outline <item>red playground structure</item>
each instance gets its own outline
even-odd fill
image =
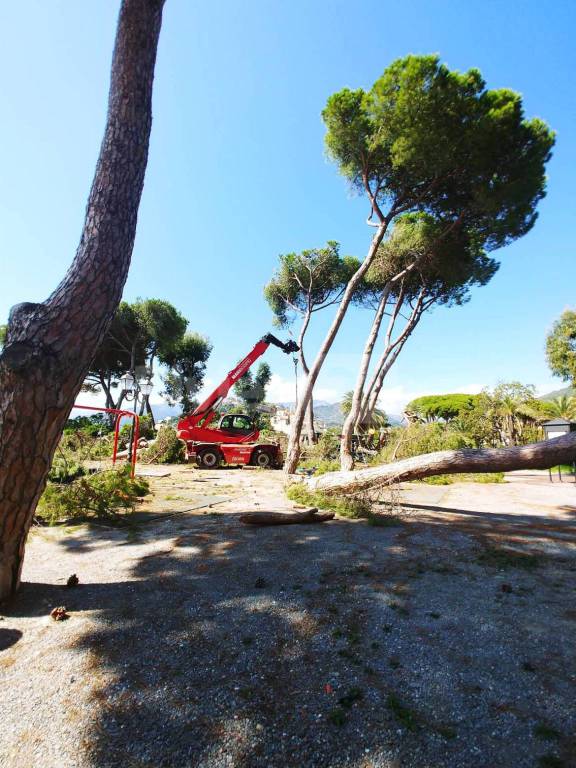
[[[116,464],[118,449],[118,444],[120,424],[122,418],[127,417],[132,419],[134,424],[132,445],[129,454],[131,466],[131,477],[134,478],[137,458],[137,449],[139,438],[139,417],[135,412],[119,409],[95,407],[74,404],[74,409],[79,409],[116,414],[114,433],[114,437],[112,461],[114,465]]]

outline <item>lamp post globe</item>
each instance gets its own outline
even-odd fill
[[[135,379],[132,373],[128,371],[121,377],[120,381],[123,391],[127,393],[132,392],[134,388],[135,383]]]
[[[143,396],[148,397],[151,393],[153,389],[153,383],[149,380],[147,380],[140,385],[140,392],[141,392]]]

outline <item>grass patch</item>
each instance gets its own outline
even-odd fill
[[[344,709],[340,707],[336,707],[328,713],[328,720],[334,725],[341,727],[346,723],[347,719],[347,715]]]
[[[450,485],[458,482],[475,483],[500,483],[504,482],[504,473],[500,472],[494,473],[465,473],[446,475],[437,475],[422,479],[420,482],[432,485]]]
[[[565,762],[555,755],[551,754],[545,754],[538,759],[538,765],[542,768],[565,768]]]
[[[552,741],[553,740],[559,740],[561,737],[561,733],[556,729],[550,726],[545,723],[541,722],[536,725],[533,732],[535,737],[540,739]]]
[[[500,570],[514,568],[528,570],[534,570],[542,565],[542,556],[533,554],[520,552],[513,550],[494,547],[487,547],[477,556],[477,562],[481,565],[498,569]]]
[[[339,699],[339,704],[341,708],[346,709],[350,709],[355,702],[360,701],[363,697],[363,691],[357,687],[353,687],[348,690],[346,694]]]
[[[368,525],[379,527],[393,527],[402,525],[402,521],[399,517],[394,515],[371,512],[368,517],[367,520]]]
[[[386,703],[387,707],[394,715],[399,722],[406,728],[411,731],[415,730],[417,726],[417,716],[415,711],[403,703],[394,693],[388,695]]]
[[[340,657],[345,659],[351,663],[356,665],[360,664],[360,659],[358,655],[353,651],[348,648],[338,649],[337,653]]]

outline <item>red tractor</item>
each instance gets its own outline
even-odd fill
[[[182,418],[178,424],[178,437],[185,443],[187,459],[196,459],[197,465],[202,468],[215,469],[223,463],[235,465],[251,465],[261,467],[281,467],[283,461],[280,446],[274,443],[259,443],[259,432],[250,416],[245,414],[227,414],[222,416],[217,428],[208,428],[216,414],[216,410],[225,398],[231,388],[249,369],[253,364],[267,349],[270,344],[274,344],[287,354],[296,352],[300,349],[294,341],[282,342],[268,333],[258,342],[247,356],[228,374],[224,380],[193,413]]]

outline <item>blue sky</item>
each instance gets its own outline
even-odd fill
[[[167,0],[156,74],[151,150],[134,254],[124,298],[159,297],[172,301],[189,319],[191,328],[209,336],[215,347],[208,368],[209,381],[216,383],[272,324],[261,290],[273,271],[279,253],[322,245],[329,239],[339,240],[343,252],[363,257],[369,244],[365,200],[351,197],[345,183],[325,157],[320,113],[329,95],[344,86],[369,87],[391,61],[406,54],[438,52],[452,69],[479,67],[490,87],[510,87],[523,93],[527,116],[542,116],[557,132],[557,144],[549,169],[548,195],[539,207],[540,217],[532,233],[497,254],[503,265],[489,286],[476,290],[465,308],[439,309],[424,319],[389,376],[382,404],[394,413],[412,396],[426,393],[475,390],[503,379],[533,383],[542,391],[563,385],[549,374],[544,357],[544,337],[561,310],[576,304],[574,246],[576,143],[576,101],[573,76],[576,5],[572,2],[412,0],[407,2],[326,0],[250,0],[207,3]],[[43,301],[61,279],[75,251],[104,124],[109,68],[118,3],[111,0],[28,0],[3,4],[0,11],[2,91],[0,217],[0,321],[6,320],[10,305],[22,301]],[[360,349],[371,319],[367,312],[354,309],[348,317],[318,384],[317,397],[333,401],[353,385]],[[267,357],[275,373],[271,399],[289,399],[293,390],[293,364],[274,348]],[[331,317],[328,310],[311,331],[308,349],[315,349]]]

